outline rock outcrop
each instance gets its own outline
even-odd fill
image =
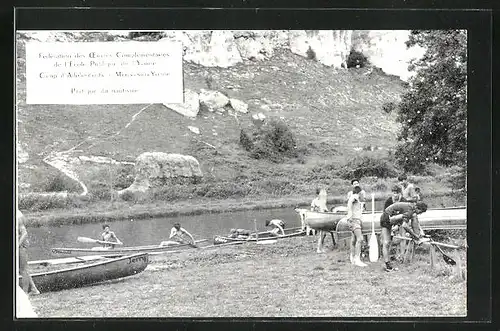
[[[17,143],[17,160],[19,164],[21,164],[27,162],[29,158],[29,155],[24,149],[20,143]]]
[[[210,111],[211,112],[217,111],[224,112],[224,108],[229,102],[229,98],[220,92],[216,91],[208,90],[201,89],[200,92],[199,97],[201,109]]]
[[[248,113],[248,104],[240,100],[232,98],[230,98],[229,101],[232,108],[236,111],[242,113]]]
[[[398,76],[406,82],[412,75],[408,70],[408,66],[412,58],[420,58],[424,53],[426,49],[416,46],[412,47],[408,49],[405,44],[408,39],[409,31],[403,30],[368,30],[364,31],[354,31],[353,38],[352,48],[364,54],[372,65],[381,69],[387,74]]]
[[[290,48],[292,52],[302,56],[317,60],[325,65],[336,67],[336,68],[347,67],[346,63],[351,47],[351,30],[338,30],[334,31],[330,30],[293,30],[289,32]]]
[[[381,69],[386,73],[398,76],[405,81],[410,75],[407,69],[410,59],[422,55],[423,49],[416,47],[407,50],[405,43],[409,34],[409,30],[253,30],[249,31],[231,30],[170,30],[162,32],[162,38],[157,41],[178,41],[183,43],[183,56],[184,60],[205,66],[227,68],[241,63],[248,60],[257,61],[265,60],[275,55],[277,49],[287,49],[301,56],[312,58],[328,66],[335,68],[346,67],[346,61],[351,50],[361,51],[373,65]],[[110,33],[37,31],[19,33],[21,43],[27,40],[68,42],[75,41],[88,41],[93,39],[104,41]],[[126,33],[116,33],[112,35],[114,41],[129,41]]]
[[[147,152],[138,156],[136,160],[135,173],[136,173],[134,183],[129,187],[118,192],[120,194],[127,192],[146,192],[149,188],[161,187],[174,182],[193,181],[202,178],[203,176],[199,163],[197,159],[189,155],[173,154],[158,152]]]
[[[197,116],[200,109],[200,102],[198,93],[188,89],[184,89],[184,102],[180,104],[166,103],[165,106],[187,117],[194,118]]]
[[[232,32],[227,30],[216,30],[214,31],[184,31],[184,34],[189,38],[190,44],[185,48],[184,59],[204,66],[214,66],[226,68],[241,62],[243,62],[234,39]]]

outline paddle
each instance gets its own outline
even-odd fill
[[[98,240],[86,237],[78,237],[77,239],[79,242],[88,243],[109,244],[114,245],[123,245],[123,243],[119,242],[111,242]]]
[[[443,257],[444,262],[450,265],[456,265],[456,261],[446,254],[443,251],[440,246],[441,245],[433,245],[438,248],[438,250],[442,253]],[[433,242],[430,243],[433,244]]]
[[[379,248],[377,239],[374,228],[375,217],[374,202],[374,193],[371,194],[372,200],[372,232],[369,241],[369,258],[370,262],[374,262],[378,261],[379,257]]]
[[[254,227],[256,235],[256,240],[257,244],[259,243],[258,240],[258,235],[257,226],[257,222],[255,218],[254,221]]]
[[[255,243],[260,245],[264,244],[272,244],[277,243],[277,240],[276,239],[273,239],[269,240],[262,240]]]
[[[429,241],[428,244],[431,244],[438,248],[438,249],[441,253],[443,257],[444,262],[450,265],[455,265],[456,263],[456,261],[452,258],[446,254],[444,252],[441,248],[440,246],[448,247],[453,248],[459,248],[459,246],[449,245],[433,241]],[[407,237],[395,236],[394,237],[394,238],[406,240],[414,240],[412,239]]]

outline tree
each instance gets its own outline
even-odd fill
[[[402,167],[407,171],[417,172],[421,171],[426,163],[432,162],[446,166],[456,165],[465,169],[467,154],[467,121],[467,35],[465,30],[435,30],[429,31],[417,30],[411,32],[409,39],[406,44],[408,48],[416,45],[427,49],[422,58],[410,62],[409,70],[416,74],[408,81],[408,91],[403,95],[398,107],[397,119],[402,125],[398,138],[399,143],[396,149],[395,156]]]

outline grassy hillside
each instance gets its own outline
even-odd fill
[[[175,187],[155,197],[164,200],[182,199],[183,191],[186,197],[219,198],[268,194],[272,196],[305,195],[309,198],[317,186],[326,186],[332,194],[344,192],[348,182],[337,178],[333,171],[357,155],[384,156],[395,145],[398,127],[393,114],[386,114],[381,107],[385,102],[396,101],[404,88],[401,80],[371,68],[336,70],[309,59],[293,54],[287,50],[280,50],[269,61],[257,62],[249,61],[230,68],[208,68],[184,62],[184,87],[198,92],[201,88],[220,91],[228,96],[249,103],[249,113],[235,116],[201,111],[196,119],[189,119],[160,104],[146,105],[25,105],[24,44],[18,43],[18,52],[18,139],[30,159],[19,167],[19,182],[31,184],[25,191],[47,186],[39,183],[58,176],[57,171],[41,162],[50,151],[63,151],[74,147],[77,155],[107,156],[120,161],[134,161],[139,154],[148,151],[188,154],[198,158],[204,174],[204,181],[195,188]],[[283,163],[252,159],[239,144],[240,129],[252,126],[251,115],[259,112],[285,122],[297,138],[297,146],[302,154]],[[119,170],[100,169],[81,167],[79,174],[92,191],[93,184],[102,186],[109,181],[115,181]],[[390,183],[373,178],[368,180],[372,188],[385,191]],[[128,128],[124,129],[134,114],[147,107]],[[199,127],[201,134],[196,136],[187,126]],[[206,194],[213,189],[225,191]]]

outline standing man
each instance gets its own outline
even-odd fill
[[[382,243],[383,243],[382,248],[383,257],[385,264],[385,271],[393,271],[393,268],[390,264],[389,248],[392,239],[391,234],[391,229],[393,225],[401,225],[419,245],[422,241],[419,231],[415,231],[410,227],[409,222],[414,220],[413,224],[419,226],[417,215],[427,211],[427,206],[424,202],[419,202],[415,204],[408,202],[397,202],[386,208],[382,214],[380,220]]]
[[[362,189],[361,189],[359,179],[356,178],[351,180],[351,185],[352,187],[350,191],[348,192],[347,197],[347,202],[353,193],[353,189],[357,187],[360,187],[361,191],[360,191],[359,195],[358,193],[359,199],[360,204],[361,202],[362,210],[365,210],[366,192]]]
[[[18,231],[19,269],[19,273],[22,278],[20,282],[20,286],[26,294],[31,294],[36,295],[40,294],[40,293],[33,281],[33,280],[28,270],[28,254],[27,250],[29,243],[28,239],[28,235],[23,219],[23,214],[18,210],[16,215]]]
[[[348,213],[347,218],[347,222],[350,229],[352,233],[351,235],[350,252],[350,259],[351,263],[357,266],[363,267],[368,266],[361,261],[361,247],[363,239],[361,228],[362,220],[361,221],[362,213],[362,207],[359,196],[361,189],[359,186],[355,186],[349,198],[347,205]]]

